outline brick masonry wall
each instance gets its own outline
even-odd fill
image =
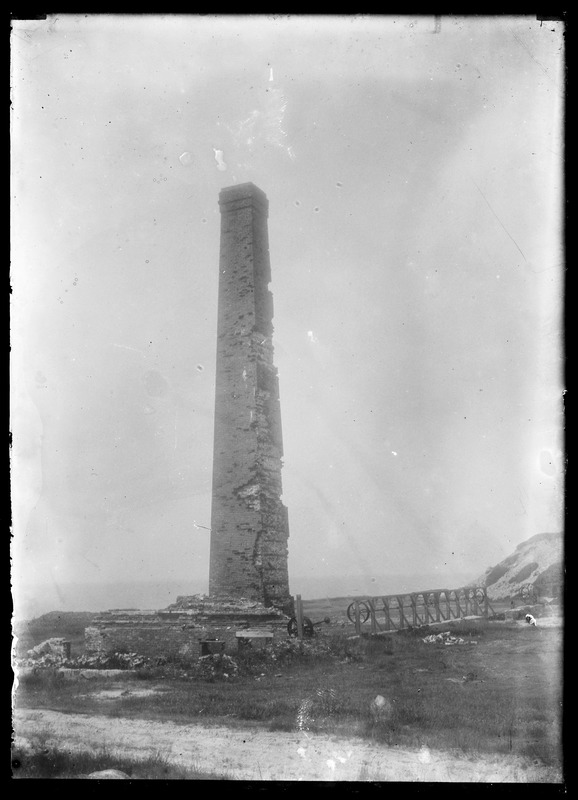
[[[103,613],[85,632],[85,649],[87,653],[133,652],[150,658],[184,656],[199,657],[202,653],[201,642],[213,638],[225,643],[225,653],[234,654],[238,648],[237,631],[255,627],[264,628],[273,632],[275,640],[287,640],[287,621],[253,617],[250,625],[246,619],[235,616],[219,615],[219,619],[194,620],[186,615],[155,613],[131,614]]]
[[[278,379],[273,360],[273,301],[268,286],[271,278],[267,226],[268,201],[264,193],[252,184],[243,184],[222,190],[219,201],[221,209],[221,236],[212,503],[209,585],[210,595],[224,593],[254,599],[294,615],[293,599],[289,592],[287,555],[289,531],[287,509],[282,503],[281,462],[283,451]]]

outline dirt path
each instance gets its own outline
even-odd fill
[[[119,756],[142,758],[159,755],[176,764],[226,776],[231,779],[254,780],[473,782],[561,782],[562,776],[557,772],[529,759],[496,755],[471,758],[426,749],[414,750],[375,745],[361,740],[298,732],[293,733],[208,727],[161,722],[64,713],[47,710],[19,709],[14,712],[16,747],[41,740],[46,747],[55,744],[64,749],[97,751],[103,747]]]

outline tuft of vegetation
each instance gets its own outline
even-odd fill
[[[126,774],[130,779],[141,780],[161,779],[166,780],[222,780],[229,779],[229,775],[211,774],[201,771],[193,764],[188,767],[173,764],[166,756],[160,753],[142,760],[115,756],[103,748],[98,753],[66,750],[51,746],[47,747],[41,736],[29,747],[13,750],[11,765],[13,778],[39,779],[56,778],[63,779],[86,778],[90,773],[110,769],[118,770]]]

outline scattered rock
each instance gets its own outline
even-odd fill
[[[370,713],[374,720],[386,720],[390,719],[393,713],[393,705],[389,700],[381,695],[377,695],[370,703]]]
[[[129,677],[137,674],[137,670],[106,669],[58,668],[58,673],[67,679],[73,680],[76,679],[85,679],[107,678],[112,679]]]
[[[450,631],[445,631],[438,634],[432,634],[422,639],[423,643],[441,643],[448,646],[454,645],[473,644],[477,644],[477,642],[473,640],[455,636],[450,633]]]
[[[91,773],[86,776],[89,779],[130,779],[130,776],[124,772],[114,769],[104,769],[106,770],[96,771]]]
[[[462,685],[466,683],[474,682],[479,683],[484,682],[478,678],[477,674],[473,672],[470,672],[460,678],[454,678],[450,677],[445,679],[447,681]]]
[[[44,641],[27,651],[28,658],[35,659],[39,659],[43,656],[48,655],[54,655],[64,659],[70,655],[70,642],[63,638],[54,637]]]

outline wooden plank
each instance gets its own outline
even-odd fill
[[[377,631],[377,626],[375,606],[373,598],[366,601],[370,611],[371,630],[374,635]]]
[[[409,595],[412,612],[412,623],[414,627],[417,627],[417,619],[418,621],[417,612],[417,605],[414,593]]]
[[[406,622],[409,626],[409,624],[406,619],[403,609],[404,608],[403,601],[403,596],[396,595],[396,600],[397,598],[400,620],[400,628],[402,629],[406,627]]]
[[[423,602],[423,593],[414,593],[415,605],[415,609],[416,625],[420,626],[427,623],[427,609]],[[424,609],[422,612],[420,609],[420,605],[424,605]],[[422,599],[422,603],[418,602],[420,597]]]
[[[446,596],[444,590],[440,590],[437,594],[437,608],[436,612],[438,616],[437,621],[446,621],[447,618],[442,609],[442,595]],[[446,599],[446,606],[447,604],[447,597]]]
[[[429,621],[428,595],[428,593],[421,592],[418,596],[422,598],[423,612],[423,623],[428,625]]]
[[[382,622],[378,619],[378,615],[380,610],[379,604],[380,598],[378,597],[371,597],[371,604],[374,612],[375,624],[376,632],[384,630],[384,626]]]
[[[479,616],[483,615],[483,612],[479,605],[478,600],[475,594],[473,594],[472,601],[472,606],[475,614]]]
[[[388,597],[382,598],[385,614],[385,618],[386,630],[397,629],[391,618],[390,613],[389,606]]]
[[[361,633],[360,606],[357,599],[354,601],[355,621],[355,626],[356,632],[359,636]]]
[[[433,598],[434,606],[435,608],[435,602],[434,593],[427,592],[423,594],[425,611],[426,611],[426,624],[429,624],[430,620],[432,621],[436,621],[436,618],[430,609],[430,598]]]
[[[465,616],[463,606],[462,608],[461,599],[462,599],[459,594],[459,590],[456,590],[455,594],[456,598],[456,604],[458,613],[457,616],[461,618],[463,616]]]
[[[303,639],[303,610],[301,596],[300,594],[296,594],[296,604],[295,608],[296,612],[297,630],[297,634],[299,639]]]
[[[379,601],[382,599],[378,597],[375,597],[371,599],[375,613],[375,623],[377,632],[381,631],[386,630],[385,623],[380,621],[378,617],[379,611]]]

